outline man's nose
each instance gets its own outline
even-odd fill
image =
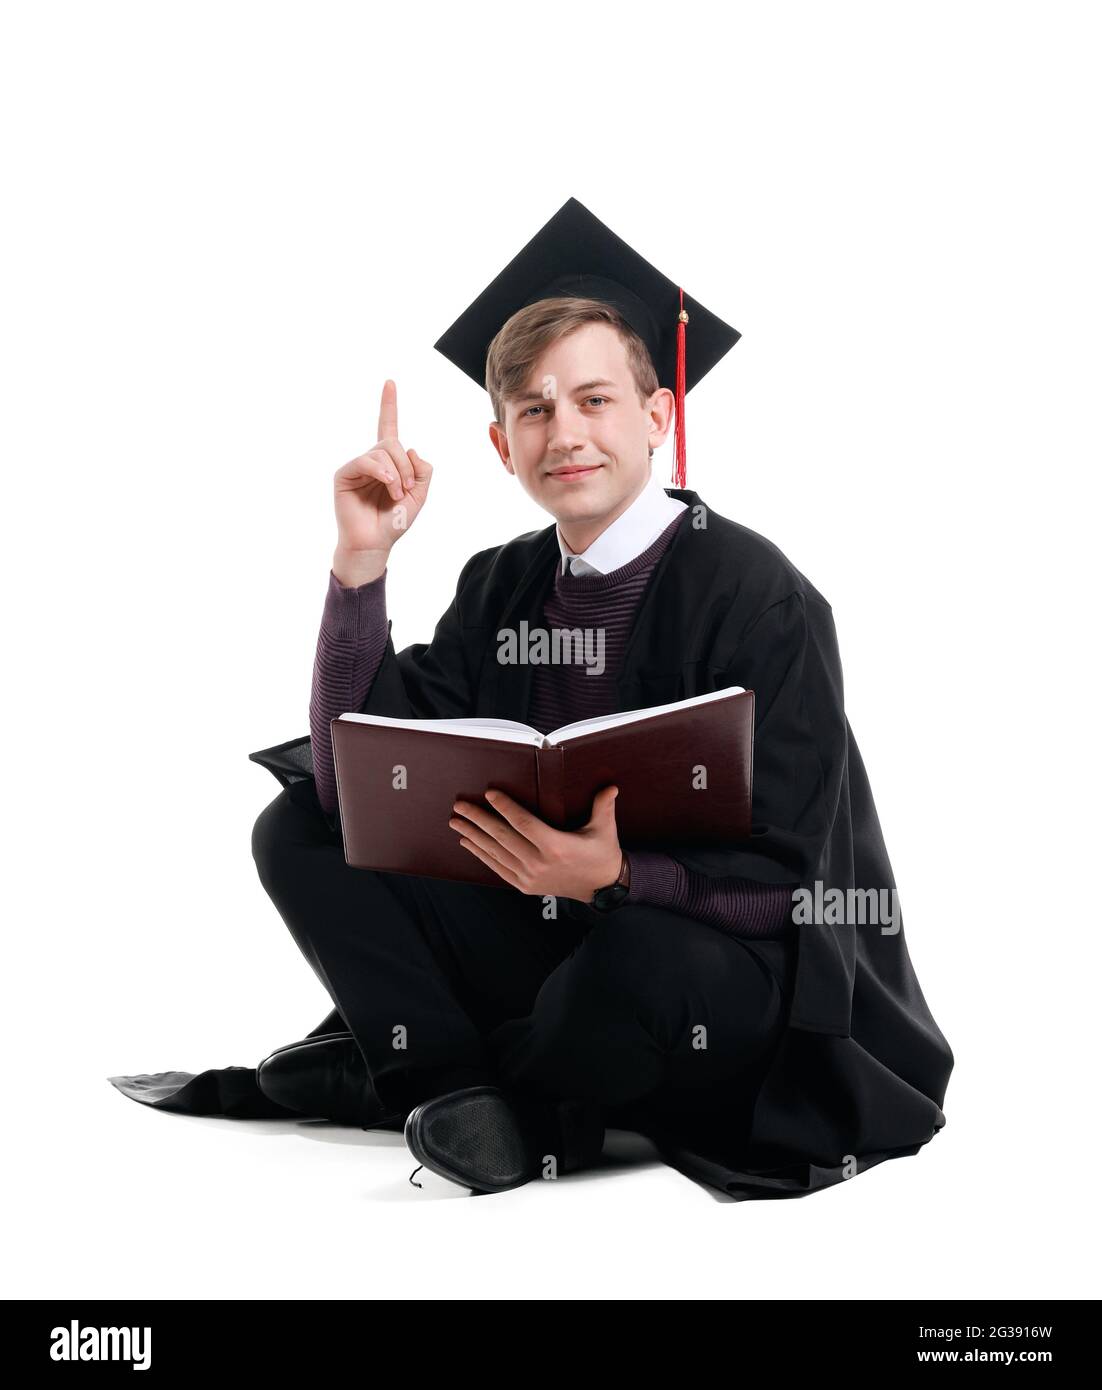
[[[584,420],[574,411],[559,409],[554,414],[548,436],[548,450],[554,453],[568,453],[586,447],[587,437]]]

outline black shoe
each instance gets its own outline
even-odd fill
[[[478,1192],[501,1192],[524,1184],[544,1173],[548,1157],[555,1157],[555,1174],[573,1171],[596,1162],[603,1146],[604,1126],[599,1106],[573,1101],[545,1102],[507,1095],[497,1087],[485,1085],[465,1088],[422,1102],[409,1113],[403,1133],[409,1150],[422,1165],[442,1177]]]
[[[303,1114],[327,1118],[342,1124],[358,1125],[365,1129],[379,1127],[402,1130],[405,1114],[386,1111],[373,1090],[361,1051],[350,1030],[308,1038],[278,1048],[262,1061],[257,1068],[257,1085],[270,1100]]]

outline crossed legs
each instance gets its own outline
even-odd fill
[[[340,841],[321,811],[311,779],[282,791],[256,819],[252,850],[262,883],[298,945],[332,999],[335,1009],[312,1034],[349,1028],[360,1048],[379,1099],[388,1109],[407,1110],[431,1096],[475,1084],[503,1085],[552,1099],[589,1099],[608,1107],[609,1123],[644,1112],[671,1120],[705,1116],[751,1092],[783,1028],[783,989],[789,957],[779,943],[745,943],[707,925],[648,904],[628,904],[607,915],[560,901],[557,919],[544,919],[543,900],[513,890],[350,868]]]

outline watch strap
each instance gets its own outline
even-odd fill
[[[628,894],[630,879],[630,867],[626,852],[622,852],[620,872],[614,882],[597,889],[593,894],[589,905],[599,911],[608,911],[622,904]]]

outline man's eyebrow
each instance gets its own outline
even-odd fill
[[[605,379],[593,379],[575,387],[573,393],[591,390],[596,387],[616,387],[618,383]],[[519,404],[530,401],[541,401],[550,399],[541,392],[530,392],[513,398],[512,403]]]

